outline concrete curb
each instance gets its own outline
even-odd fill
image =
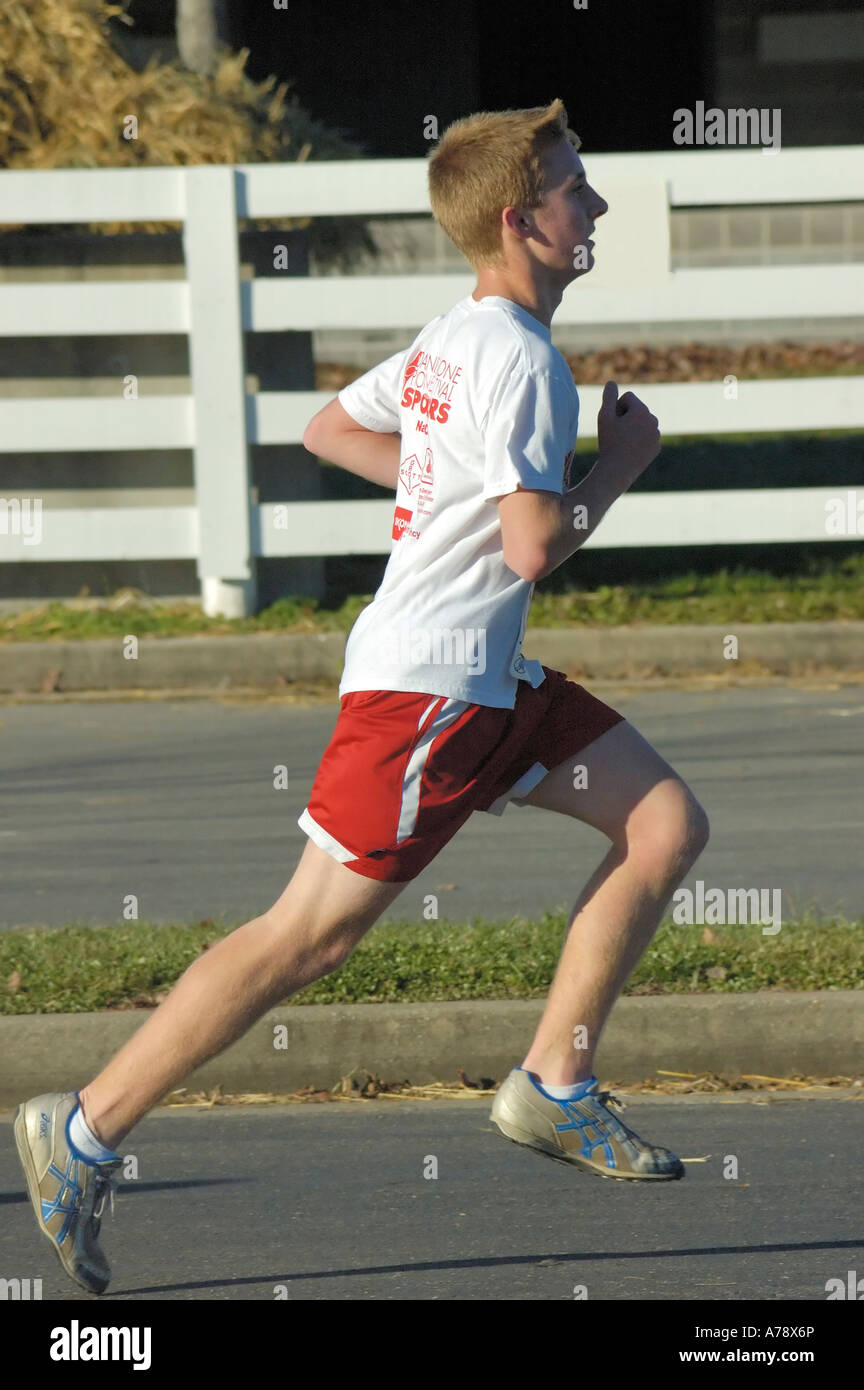
[[[523,1059],[544,1007],[544,1001],[466,1001],[418,1004],[284,1006],[268,1013],[238,1042],[182,1082],[192,1091],[221,1085],[226,1092],[291,1092],[307,1085],[329,1089],[355,1067],[364,1067],[387,1080],[419,1083],[456,1078],[460,1066],[473,1081],[486,1076],[500,1082]],[[596,1070],[602,1081],[635,1082],[662,1070],[702,1073],[827,1076],[860,1074],[864,1049],[864,991],[829,991],[704,995],[626,996],[617,1002],[598,1050]],[[85,1014],[0,1016],[0,1106],[7,1108],[42,1092],[79,1089],[92,1079],[153,1010]]]
[[[45,691],[153,689],[193,687],[221,690],[239,687],[283,688],[295,681],[339,681],[344,663],[345,635],[340,633],[294,635],[260,634],[216,637],[140,638],[137,659],[124,658],[124,639],[91,641],[9,642],[0,644],[0,692],[16,694]],[[627,679],[650,676],[756,674],[799,676],[864,669],[864,622],[851,622],[651,626],[609,628],[529,629],[525,639],[525,655],[579,679]],[[733,662],[723,655],[730,634],[739,638],[738,658]]]

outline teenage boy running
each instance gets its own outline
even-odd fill
[[[266,1011],[342,965],[379,917],[477,809],[500,815],[510,801],[556,811],[598,828],[612,845],[576,903],[543,1017],[530,1048],[496,1093],[491,1120],[510,1139],[605,1177],[661,1181],[685,1175],[676,1155],[645,1143],[612,1113],[592,1071],[597,1039],[615,1000],[662,918],[668,899],[708,842],[708,818],[686,783],[622,715],[564,676],[520,655],[532,587],[572,555],[660,451],[657,421],[639,399],[607,382],[598,421],[598,460],[583,482],[567,488],[578,422],[578,396],[564,359],[551,344],[550,323],[565,288],[593,265],[591,233],[608,206],[588,183],[564,106],[558,99],[545,108],[478,114],[450,125],[429,159],[430,200],[435,217],[478,274],[474,292],[425,327],[411,345],[348,386],[310,422],[303,441],[312,452],[396,491],[392,550],[380,589],[354,625],[347,645],[338,720],[299,823],[309,838],[294,874],[276,904],[198,957],[142,1027],[83,1091],[35,1097],[16,1111],[15,1136],[36,1218],[70,1276],[87,1290],[104,1291],[111,1274],[98,1240],[102,1211],[121,1160],[115,1150],[144,1115],[195,1069],[243,1035]]]

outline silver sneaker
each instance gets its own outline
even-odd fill
[[[533,1148],[549,1156],[602,1176],[621,1179],[667,1181],[684,1178],[685,1170],[681,1160],[669,1150],[649,1145],[619,1120],[607,1106],[608,1101],[623,1111],[623,1103],[608,1091],[599,1092],[596,1078],[586,1093],[572,1101],[556,1100],[546,1095],[529,1073],[521,1068],[514,1068],[496,1093],[491,1112],[492,1123],[507,1139]]]
[[[17,1108],[14,1121],[16,1147],[25,1173],[29,1196],[39,1229],[52,1245],[65,1272],[81,1287],[90,1292],[103,1293],[110,1280],[110,1267],[98,1243],[98,1239],[105,1200],[109,1197],[113,1215],[115,1174],[122,1164],[121,1156],[99,1163],[84,1161],[70,1147],[67,1136],[68,1121],[78,1102],[78,1094],[74,1092],[45,1094],[27,1101]]]

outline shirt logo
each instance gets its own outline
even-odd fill
[[[392,537],[395,540],[400,539],[403,533],[409,526],[414,512],[398,506],[395,509]]]
[[[417,369],[422,354],[422,350],[417,352],[413,358],[409,362],[406,367],[403,382],[403,387],[414,374]]]
[[[416,503],[418,519],[431,513],[433,498],[433,458],[431,449],[427,448],[425,452],[425,458],[422,465],[417,454],[413,454],[404,459],[399,470],[399,481],[408,493],[416,493]],[[396,527],[400,514],[405,520],[400,535],[407,529],[413,513],[397,507],[393,535],[397,539]],[[413,538],[417,538],[419,533],[416,529],[408,532]]]
[[[399,478],[408,492],[412,492],[417,488],[423,475],[423,469],[416,454],[412,454],[403,461],[399,470]]]
[[[421,349],[414,354],[405,367],[401,407],[413,411],[417,408],[424,421],[417,420],[417,425],[425,433],[428,422],[446,423],[451,409],[453,393],[461,378],[462,366],[450,362],[442,356],[436,357]]]
[[[418,517],[431,514],[432,507],[434,499],[433,494],[433,456],[431,448],[426,448],[422,472],[419,482],[419,488],[417,502],[417,509]]]

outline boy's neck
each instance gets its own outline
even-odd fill
[[[503,297],[516,304],[544,325],[551,330],[551,319],[561,300],[563,290],[554,285],[539,285],[528,275],[515,275],[510,272],[484,267],[478,273],[477,284],[471,296],[476,301],[491,296]]]

